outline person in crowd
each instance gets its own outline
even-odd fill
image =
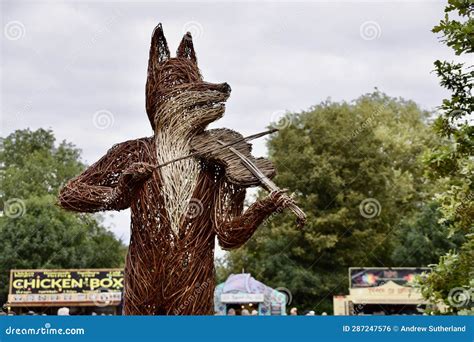
[[[291,308],[290,313],[290,315],[294,316],[298,315],[298,312],[296,307],[292,307],[294,308]]]
[[[250,314],[250,312],[246,309],[244,309],[241,311],[241,315],[244,316],[249,316]]]
[[[235,309],[231,308],[230,308],[227,313],[228,316],[235,316],[236,314]]]
[[[305,315],[308,316],[315,316],[315,311],[312,310],[308,311],[309,312]]]
[[[62,307],[58,309],[57,315],[60,316],[68,316],[70,315],[70,311],[68,307]]]
[[[251,311],[251,315],[253,316],[257,316],[258,315],[258,311],[254,309]]]

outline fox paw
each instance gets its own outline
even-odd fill
[[[270,193],[269,197],[274,205],[275,205],[277,209],[281,209],[286,208],[292,204],[296,204],[295,203],[294,199],[287,194],[288,189],[279,189],[281,190],[274,191]]]
[[[151,164],[143,162],[136,162],[138,163],[134,163],[126,169],[123,175],[125,183],[129,184],[127,183],[133,182],[133,183],[142,181],[148,179],[152,174],[155,168],[155,166]]]

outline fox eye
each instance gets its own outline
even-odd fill
[[[177,57],[179,58],[183,58],[188,59],[197,64],[197,60],[196,55],[194,49],[191,33],[187,32],[183,37],[179,46],[177,50]]]

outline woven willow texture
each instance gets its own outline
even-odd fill
[[[131,208],[131,238],[125,268],[124,313],[130,315],[213,315],[213,293],[215,285],[214,262],[214,243],[216,235],[221,246],[226,249],[237,248],[246,242],[261,223],[273,213],[287,207],[292,200],[282,191],[274,192],[243,210],[246,188],[260,184],[232,153],[222,149],[215,153],[216,139],[228,142],[240,138],[240,134],[229,129],[205,130],[208,124],[222,117],[231,89],[226,83],[216,84],[204,82],[199,71],[190,33],[183,37],[175,58],[171,58],[161,25],[157,25],[152,35],[146,89],[146,110],[154,132],[154,136],[123,142],[115,145],[98,161],[77,177],[68,182],[59,194],[59,203],[65,209],[80,212],[93,212]],[[244,153],[270,178],[276,173],[269,160],[253,158],[250,154],[251,145],[244,141],[234,146]],[[188,158],[160,167],[165,162],[185,156],[200,150],[199,157]]]

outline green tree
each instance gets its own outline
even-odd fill
[[[449,228],[450,234],[461,233],[465,234],[466,240],[462,247],[449,253],[441,258],[439,264],[435,266],[434,271],[422,283],[422,293],[433,302],[443,301],[452,313],[460,312],[474,314],[473,302],[474,288],[474,211],[474,127],[472,123],[474,108],[473,88],[474,84],[474,65],[436,60],[435,70],[440,79],[441,85],[451,92],[451,97],[444,100],[440,108],[442,113],[434,124],[435,131],[444,139],[444,144],[435,147],[427,159],[428,171],[433,179],[446,179],[447,187],[445,191],[438,194],[438,200],[441,204],[441,222]],[[452,48],[457,55],[471,56],[474,51],[474,2],[467,0],[449,0],[445,10],[445,17],[433,29],[433,33],[442,33],[442,41]],[[456,300],[459,291],[464,291],[465,300]]]
[[[9,270],[16,268],[66,268],[99,267],[116,267],[123,265],[124,246],[113,234],[101,225],[99,216],[66,212],[56,205],[56,195],[59,189],[68,180],[83,170],[84,166],[79,160],[80,151],[64,141],[56,147],[53,133],[48,130],[39,129],[35,131],[25,130],[18,130],[1,140],[0,155],[0,195],[4,206],[0,220],[0,303],[5,302],[8,291]]]
[[[394,248],[392,255],[393,266],[427,266],[436,263],[441,255],[452,249],[457,249],[465,240],[463,234],[457,233],[450,237],[445,224],[438,223],[441,217],[439,206],[436,202],[430,202],[422,207],[412,215],[402,219],[395,232],[395,240]]]
[[[331,311],[332,295],[348,292],[347,268],[351,266],[392,266],[392,256],[398,237],[397,228],[401,217],[409,216],[421,207],[425,198],[432,193],[432,186],[425,181],[422,157],[428,146],[433,146],[437,141],[426,123],[429,113],[423,111],[412,101],[391,98],[377,91],[361,97],[352,103],[326,101],[301,114],[289,114],[279,124],[289,123],[268,143],[270,156],[279,172],[275,180],[277,184],[294,192],[299,203],[308,216],[308,222],[303,231],[296,230],[293,217],[289,214],[273,216],[259,229],[254,237],[241,249],[231,253],[228,258],[229,272],[240,272],[243,268],[273,287],[286,287],[292,292],[294,304],[305,309],[316,309],[320,311]]]

